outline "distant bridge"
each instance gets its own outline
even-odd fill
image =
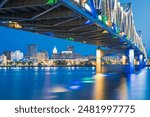
[[[0,0],[0,25],[24,30],[39,33],[61,38],[67,40],[96,45],[96,46],[101,47],[97,49],[97,72],[101,72],[101,61],[102,53],[101,48],[104,47],[120,52],[125,52],[129,59],[130,64],[129,71],[134,73],[134,62],[136,57],[142,67],[143,62],[144,63],[147,56],[145,48],[142,42],[142,37],[141,32],[137,32],[134,22],[132,8],[131,3],[126,4],[122,4],[116,0]]]

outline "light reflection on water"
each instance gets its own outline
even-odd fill
[[[23,67],[14,67],[10,68],[4,67],[0,67],[0,99],[45,99],[47,100],[58,99],[62,100],[71,99],[77,100],[82,99],[87,99],[104,100],[117,99],[121,100],[132,99],[136,100],[139,99],[150,99],[150,70],[149,68],[141,70],[141,71],[134,74],[119,74],[115,73],[99,74],[95,74],[95,67],[29,67],[31,68]]]

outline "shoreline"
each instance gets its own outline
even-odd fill
[[[5,67],[9,68],[14,67],[23,67],[21,68],[28,67],[34,67],[32,68],[37,67],[46,67],[44,68],[49,67],[94,67],[96,66],[92,66],[86,65],[88,66],[0,66],[0,67],[4,68]]]

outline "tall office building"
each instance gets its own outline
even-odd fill
[[[67,51],[72,51],[73,54],[74,52],[74,46],[67,46]]]
[[[4,52],[3,53],[7,58],[7,60],[12,60],[13,58],[13,52],[9,51]]]
[[[32,58],[36,58],[37,54],[37,44],[30,44],[32,45],[28,45],[28,56]]]

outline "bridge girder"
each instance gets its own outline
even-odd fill
[[[17,28],[12,24],[18,23],[16,24],[20,25],[22,30],[40,33],[43,34],[48,34],[49,32],[54,34],[54,36],[61,38],[71,38],[75,41],[91,44],[98,45],[102,45],[118,49],[125,49],[134,48],[134,45],[130,45],[130,43],[126,42],[120,40],[120,37],[116,37],[112,31],[104,25],[99,25],[99,23],[95,22],[93,22],[95,20],[91,20],[92,22],[91,24],[86,24],[84,23],[90,19],[84,15],[82,14],[85,12],[78,12],[83,9],[81,9],[76,11],[75,9],[70,7],[71,6],[66,6],[68,1],[60,0],[61,1],[55,4],[48,4],[48,0],[5,0],[5,4],[1,5],[0,12],[0,25],[7,26],[13,28]],[[109,12],[107,10],[107,15],[111,16],[110,15]],[[138,49],[136,53],[139,53]],[[133,39],[137,41],[139,40],[135,39]]]

